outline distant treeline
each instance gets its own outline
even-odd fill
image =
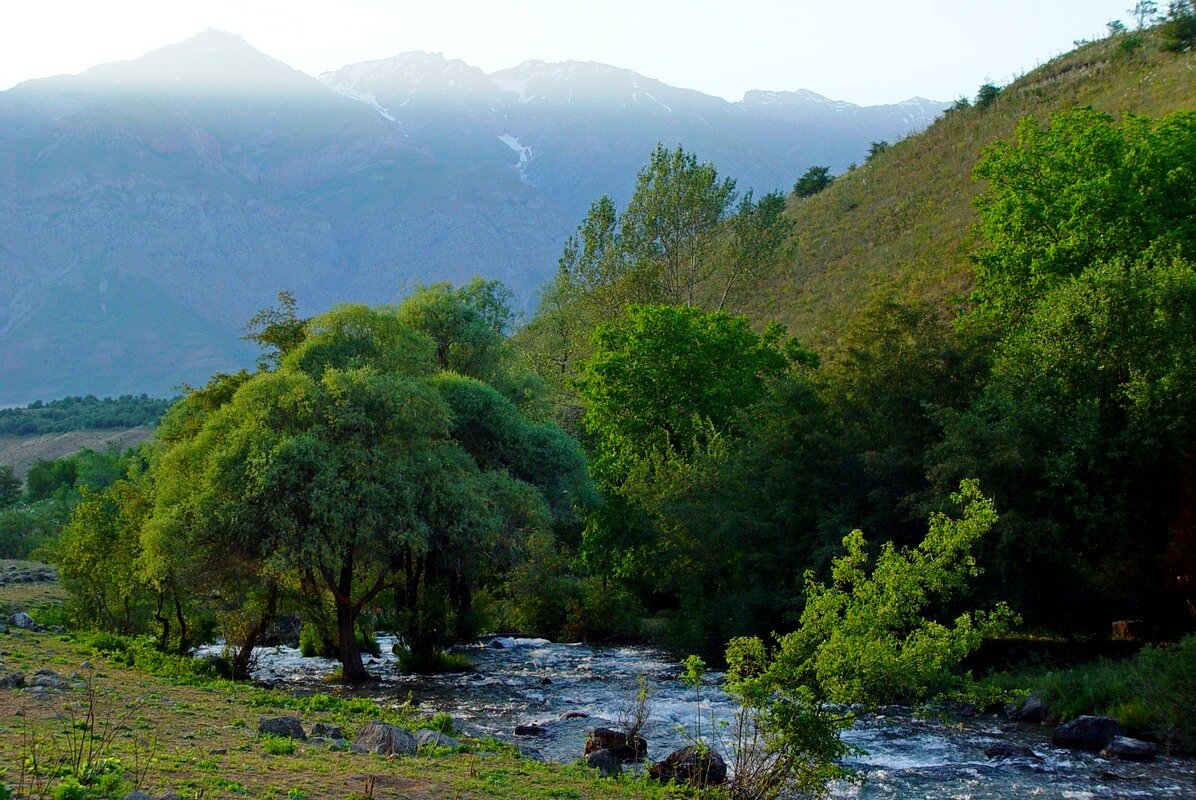
[[[114,398],[98,398],[93,395],[69,397],[48,402],[37,401],[23,408],[0,409],[0,434],[15,435],[34,435],[90,429],[129,428],[156,423],[173,403],[173,399],[152,398],[145,394],[137,395],[124,395]]]

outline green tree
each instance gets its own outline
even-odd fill
[[[11,466],[5,465],[0,466],[0,509],[6,508],[14,504],[19,500],[21,495],[22,483],[20,479],[16,477]]]
[[[807,198],[819,193],[831,185],[835,179],[828,166],[810,166],[794,184],[793,193],[797,198]]]
[[[752,291],[759,281],[777,261],[783,260],[795,228],[794,222],[784,214],[785,208],[784,197],[779,193],[765,194],[757,203],[753,199],[753,195],[750,191],[741,198],[734,215],[729,222],[719,279],[722,285],[717,301],[712,304],[715,311],[723,311],[740,293]]]
[[[1110,116],[1087,109],[1055,113],[1047,126],[1028,116],[1019,124],[1013,142],[994,144],[986,150],[976,169],[976,177],[988,181],[988,189],[978,202],[981,214],[980,233],[987,243],[975,256],[976,287],[973,299],[983,313],[1011,322],[1034,307],[1034,302],[1055,286],[1093,264],[1121,257],[1134,260],[1156,240],[1175,247],[1190,258],[1196,245],[1196,170],[1196,112],[1178,112],[1158,121],[1130,116],[1118,125]]]
[[[398,308],[398,317],[404,324],[431,337],[436,345],[436,356],[441,368],[485,380],[493,380],[499,375],[510,355],[506,337],[516,316],[512,308],[513,294],[499,281],[476,278],[468,284],[456,288],[446,281],[419,288]]]
[[[763,338],[751,330],[745,317],[676,306],[633,306],[620,321],[600,327],[595,335],[595,352],[582,370],[578,385],[585,408],[583,424],[592,437],[599,475],[626,475],[634,464],[655,450],[688,452],[700,438],[707,422],[720,429],[735,424],[738,412],[760,399],[769,378],[782,374],[789,365],[782,329],[774,328]]]
[[[1191,263],[1156,250],[1137,259],[1096,264],[1046,293],[1018,328],[999,343],[990,381],[971,407],[945,415],[946,439],[929,453],[932,478],[942,487],[964,474],[975,474],[1007,502],[1009,513],[985,559],[994,577],[1032,620],[1083,630],[1104,630],[1109,620],[1160,613],[1166,587],[1162,580],[1196,573],[1196,565],[1169,556],[1170,528],[1183,494],[1183,466],[1192,451],[1196,413],[1196,276]]]
[[[648,165],[639,173],[635,190],[627,207],[619,219],[619,245],[624,257],[632,265],[638,283],[646,287],[660,302],[694,304],[700,302],[704,285],[717,271],[716,251],[723,227],[736,199],[735,180],[721,179],[711,163],[699,163],[695,155],[686,152],[679,146],[671,152],[659,144],[651,155]]]
[[[104,491],[85,494],[84,499],[73,511],[59,542],[59,569],[62,582],[70,597],[69,607],[80,626],[98,626],[124,634],[144,633],[152,610],[154,597],[138,573],[138,559],[141,552],[140,529],[148,512],[148,504],[141,486],[136,481],[120,480]]]
[[[78,464],[73,458],[50,460],[39,460],[31,466],[26,476],[25,487],[26,499],[30,502],[37,502],[48,498],[61,490],[73,491],[78,477]]]
[[[1196,42],[1196,3],[1191,0],[1172,0],[1169,5],[1167,14],[1163,18],[1160,27],[1164,49],[1174,52],[1182,52],[1191,48]]]
[[[280,291],[277,296],[279,304],[277,308],[266,308],[257,312],[244,326],[245,334],[242,338],[257,343],[261,349],[258,361],[259,369],[266,369],[277,367],[281,358],[301,343],[305,335],[304,328],[307,321],[297,315],[298,304],[293,294],[288,291]]]
[[[1000,96],[1001,88],[991,83],[985,83],[979,89],[974,104],[977,109],[983,111],[989,108],[996,100]]]
[[[781,637],[778,657],[798,685],[812,688],[817,699],[846,704],[904,702],[924,700],[931,692],[951,687],[961,661],[988,636],[1007,630],[1017,619],[1002,603],[989,612],[966,611],[946,623],[933,617],[935,609],[956,599],[979,572],[972,550],[998,519],[992,501],[982,495],[975,481],[964,481],[952,499],[963,508],[957,520],[939,512],[931,516],[928,535],[917,548],[901,549],[885,543],[870,570],[864,535],[858,529],[842,540],[846,553],[835,560],[830,584],[821,583],[807,572],[806,602],[797,631]]]

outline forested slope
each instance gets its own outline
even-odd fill
[[[955,305],[971,286],[969,255],[977,244],[972,229],[978,218],[973,202],[984,188],[971,175],[982,150],[993,142],[1009,138],[1019,120],[1028,115],[1044,117],[1057,110],[1086,106],[1115,115],[1142,114],[1157,117],[1178,110],[1196,108],[1196,52],[1169,52],[1157,46],[1157,30],[1141,34],[1124,34],[1084,45],[1033,70],[1003,89],[987,109],[974,106],[948,113],[926,131],[895,144],[813,197],[791,200],[788,213],[796,224],[796,243],[792,258],[777,265],[775,271],[760,282],[747,310],[755,320],[786,322],[802,341],[821,349],[835,342],[857,311],[880,292],[891,292],[896,300],[926,299],[942,305]]]

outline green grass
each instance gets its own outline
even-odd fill
[[[990,677],[980,684],[1015,698],[1024,698],[1032,692],[1038,693],[1051,710],[1052,715],[1063,721],[1084,714],[1113,716],[1132,734],[1158,741],[1176,750],[1196,752],[1196,635],[1191,635],[1171,645],[1146,647],[1135,657],[1116,661],[1103,659],[1061,670],[1040,668],[999,674]]]
[[[439,748],[413,757],[389,758],[331,750],[318,744],[257,735],[258,718],[280,711],[298,715],[307,729],[320,720],[343,726],[350,739],[364,723],[380,718],[415,730],[433,721],[409,706],[381,707],[371,701],[328,694],[301,698],[210,677],[200,667],[192,671],[172,656],[157,661],[142,654],[142,641],[20,633],[0,637],[4,671],[30,672],[46,666],[64,675],[83,671],[82,662],[91,661],[101,714],[133,708],[125,728],[104,755],[110,759],[104,793],[87,795],[119,797],[132,788],[134,760],[152,742],[153,760],[142,790],[157,796],[173,790],[185,798],[296,798],[401,797],[425,800],[462,797],[543,800],[556,797],[596,799],[694,797],[692,793],[630,776],[611,781],[580,765],[546,765],[523,759],[511,745],[464,737],[462,753]],[[70,705],[82,696],[78,691],[41,700],[23,691],[0,690],[0,786],[15,784],[32,735],[62,752]]]
[[[1130,113],[1160,116],[1176,110],[1196,108],[1196,53],[1163,53],[1154,35],[1148,33],[1142,48],[1127,54],[1116,41],[1105,40],[1085,45],[1030,72],[1006,87],[987,110],[972,108],[945,116],[924,132],[892,145],[865,165],[841,177],[824,192],[803,200],[792,200],[788,212],[796,222],[797,244],[793,260],[780,266],[759,286],[747,311],[755,320],[784,322],[805,343],[821,349],[833,347],[855,314],[879,293],[890,293],[900,300],[923,300],[951,309],[970,288],[971,270],[968,258],[977,243],[971,230],[978,219],[972,203],[983,189],[970,176],[983,147],[1010,136],[1018,120],[1031,113],[1043,117],[1056,110],[1086,105],[1119,116]]]

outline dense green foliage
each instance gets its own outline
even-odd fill
[[[475,632],[472,596],[483,585],[508,589],[507,574],[524,560],[533,543],[568,535],[591,491],[579,449],[556,425],[536,421],[535,381],[521,377],[503,333],[511,317],[505,291],[499,284],[476,282],[460,289],[442,285],[423,288],[394,310],[344,306],[300,322],[284,293],[281,308],[255,316],[251,335],[268,349],[256,374],[217,375],[204,389],[192,390],[170,411],[145,453],[143,468],[131,469],[104,491],[88,495],[73,513],[60,549],[63,574],[78,621],[123,633],[155,633],[160,645],[186,650],[215,623],[230,646],[233,672],[244,672],[254,647],[284,608],[302,615],[320,648],[341,658],[346,681],[367,678],[361,656],[374,618],[386,619],[402,636],[405,663],[418,670],[442,664],[441,649]]]
[[[9,468],[0,468],[0,558],[24,558],[34,554],[48,556],[54,551],[61,531],[75,505],[88,493],[103,490],[117,480],[131,456],[123,456],[114,450],[102,453],[86,449],[76,455],[60,459],[37,461],[30,470],[23,488]]]
[[[789,663],[795,683],[815,689],[817,696],[840,704],[916,702],[950,687],[960,663],[988,637],[1005,633],[1016,620],[1008,608],[1000,604],[992,612],[963,612],[948,624],[934,619],[934,609],[948,606],[981,571],[971,551],[997,521],[992,501],[982,496],[975,481],[965,482],[952,499],[962,506],[962,516],[955,520],[943,514],[932,515],[927,536],[917,548],[897,549],[890,541],[884,544],[870,569],[863,532],[855,530],[844,539],[845,554],[833,560],[830,584],[822,583],[809,571],[806,576],[806,601],[797,630],[780,638],[780,659]]]
[[[976,256],[976,303],[979,309],[1012,321],[1029,310],[1050,290],[1097,263],[1119,258],[1134,260],[1154,243],[1167,252],[1190,258],[1196,255],[1196,170],[1196,112],[1174,114],[1157,122],[1133,116],[1118,124],[1109,116],[1084,109],[1054,115],[1048,125],[1029,117],[1019,124],[1013,142],[992,145],[978,164],[976,175],[990,185],[981,202],[981,234],[988,243]]]
[[[812,166],[794,183],[793,194],[799,198],[810,197],[822,191],[833,183],[834,179],[830,172],[830,168],[825,166]]]
[[[1071,634],[1105,632],[1114,619],[1147,616],[1164,631],[1184,628],[1195,552],[1182,503],[1190,476],[1196,394],[1196,299],[1190,255],[1196,239],[1191,202],[1196,127],[1189,112],[1154,120],[1077,110],[1021,124],[1013,141],[989,148],[975,174],[983,182],[976,291],[957,315],[880,296],[856,317],[824,362],[771,328],[761,337],[744,318],[719,314],[717,298],[694,293],[683,306],[639,306],[619,300],[606,266],[620,238],[620,219],[609,201],[599,202],[565,253],[563,276],[586,275],[567,300],[546,305],[521,341],[535,358],[551,329],[590,339],[569,351],[574,362],[535,360],[547,380],[562,388],[561,420],[579,425],[604,502],[588,519],[576,575],[631,594],[647,612],[643,630],[680,648],[715,656],[732,636],[792,629],[830,589],[821,589],[843,548],[860,576],[873,558],[894,563],[923,537],[919,521],[947,509],[960,482],[975,477],[1003,510],[989,535],[968,541],[979,568],[956,588],[972,595],[942,601],[994,608],[1004,599],[1031,624]],[[905,640],[864,626],[837,663],[885,662],[915,696],[941,685],[915,668],[951,670],[982,633],[926,639],[945,653],[903,659],[884,645]],[[867,556],[861,538],[843,536],[858,526],[883,549]],[[794,578],[809,568],[815,576],[804,584]]]
[[[173,400],[151,398],[144,395],[125,395],[115,398],[71,397],[45,402],[37,401],[24,408],[0,409],[0,434],[15,435],[37,435],[89,429],[126,428],[155,424],[170,406]]]

